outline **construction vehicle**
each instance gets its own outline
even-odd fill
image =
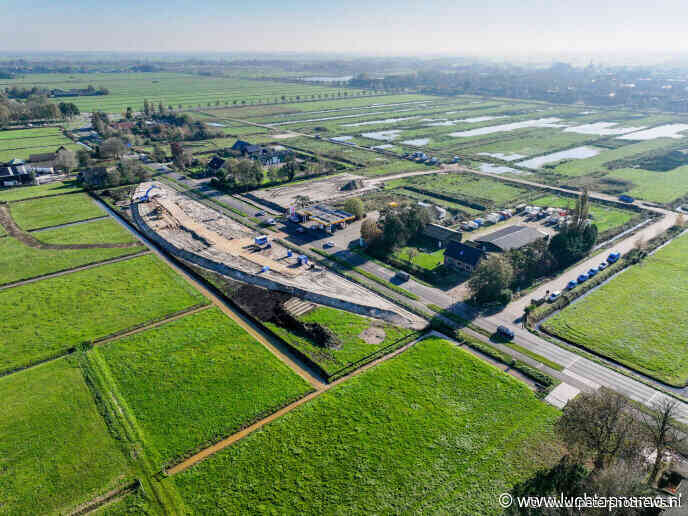
[[[149,196],[150,192],[155,188],[160,189],[160,187],[156,185],[152,185],[145,193],[142,197],[141,196],[140,202],[148,202],[152,199]]]

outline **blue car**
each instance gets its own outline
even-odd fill
[[[575,281],[569,281],[566,287],[567,290],[571,290],[577,286],[577,282]]]
[[[591,268],[588,272],[587,274],[589,278],[593,277],[594,276],[599,272],[598,269],[594,268]]]
[[[577,281],[578,284],[584,283],[589,278],[587,274],[580,274],[582,275],[578,276]]]
[[[611,264],[617,262],[620,257],[620,253],[617,252],[609,254],[607,261],[607,262]]]

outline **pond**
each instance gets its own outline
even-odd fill
[[[418,138],[416,139],[407,140],[400,142],[403,144],[414,146],[422,146],[426,145],[430,142],[430,138]]]
[[[678,124],[669,124],[653,128],[647,130],[624,135],[618,138],[621,139],[642,141],[660,138],[670,138],[679,139],[685,136],[677,133],[688,130],[688,124]]]
[[[505,161],[514,161],[525,158],[528,156],[515,153],[508,154],[502,153],[497,153],[481,152],[477,154],[491,157]]]
[[[506,166],[500,165],[496,165],[485,163],[481,163],[479,167],[480,171],[489,173],[498,174],[508,173],[519,174],[523,174],[523,172],[513,168]]]
[[[587,146],[582,146],[537,157],[524,161],[519,162],[517,165],[533,169],[538,169],[549,163],[555,163],[563,160],[574,159],[586,159],[598,155],[601,151],[601,149]]]
[[[563,132],[570,132],[582,134],[597,135],[603,136],[610,135],[625,134],[643,129],[646,127],[614,127],[619,124],[616,122],[598,122],[576,126],[566,128]]]
[[[389,123],[394,123],[398,122],[413,119],[418,117],[416,116],[410,116],[412,117],[391,118],[374,120],[361,122],[353,123],[342,124],[342,127],[356,127],[360,126],[380,124]]]
[[[393,130],[380,131],[374,132],[362,133],[361,136],[372,139],[377,140],[386,141],[390,141],[396,139],[401,131],[395,129]]]
[[[500,132],[506,132],[519,129],[530,128],[548,128],[565,127],[565,125],[559,123],[561,119],[553,117],[543,118],[493,126],[488,126],[470,130],[449,133],[449,136],[458,137],[468,137],[485,135]]]

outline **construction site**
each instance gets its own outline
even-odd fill
[[[135,193],[132,214],[141,231],[175,257],[243,282],[274,290],[285,292],[302,299],[378,318],[407,327],[416,327],[423,323],[416,317],[384,299],[313,262],[307,256],[296,253],[283,245],[276,238],[256,232],[225,215],[158,182],[148,182],[140,184]]]

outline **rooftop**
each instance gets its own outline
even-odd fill
[[[483,244],[490,244],[504,251],[519,248],[532,243],[547,236],[546,234],[534,228],[526,226],[512,225],[475,239],[476,242]]]

